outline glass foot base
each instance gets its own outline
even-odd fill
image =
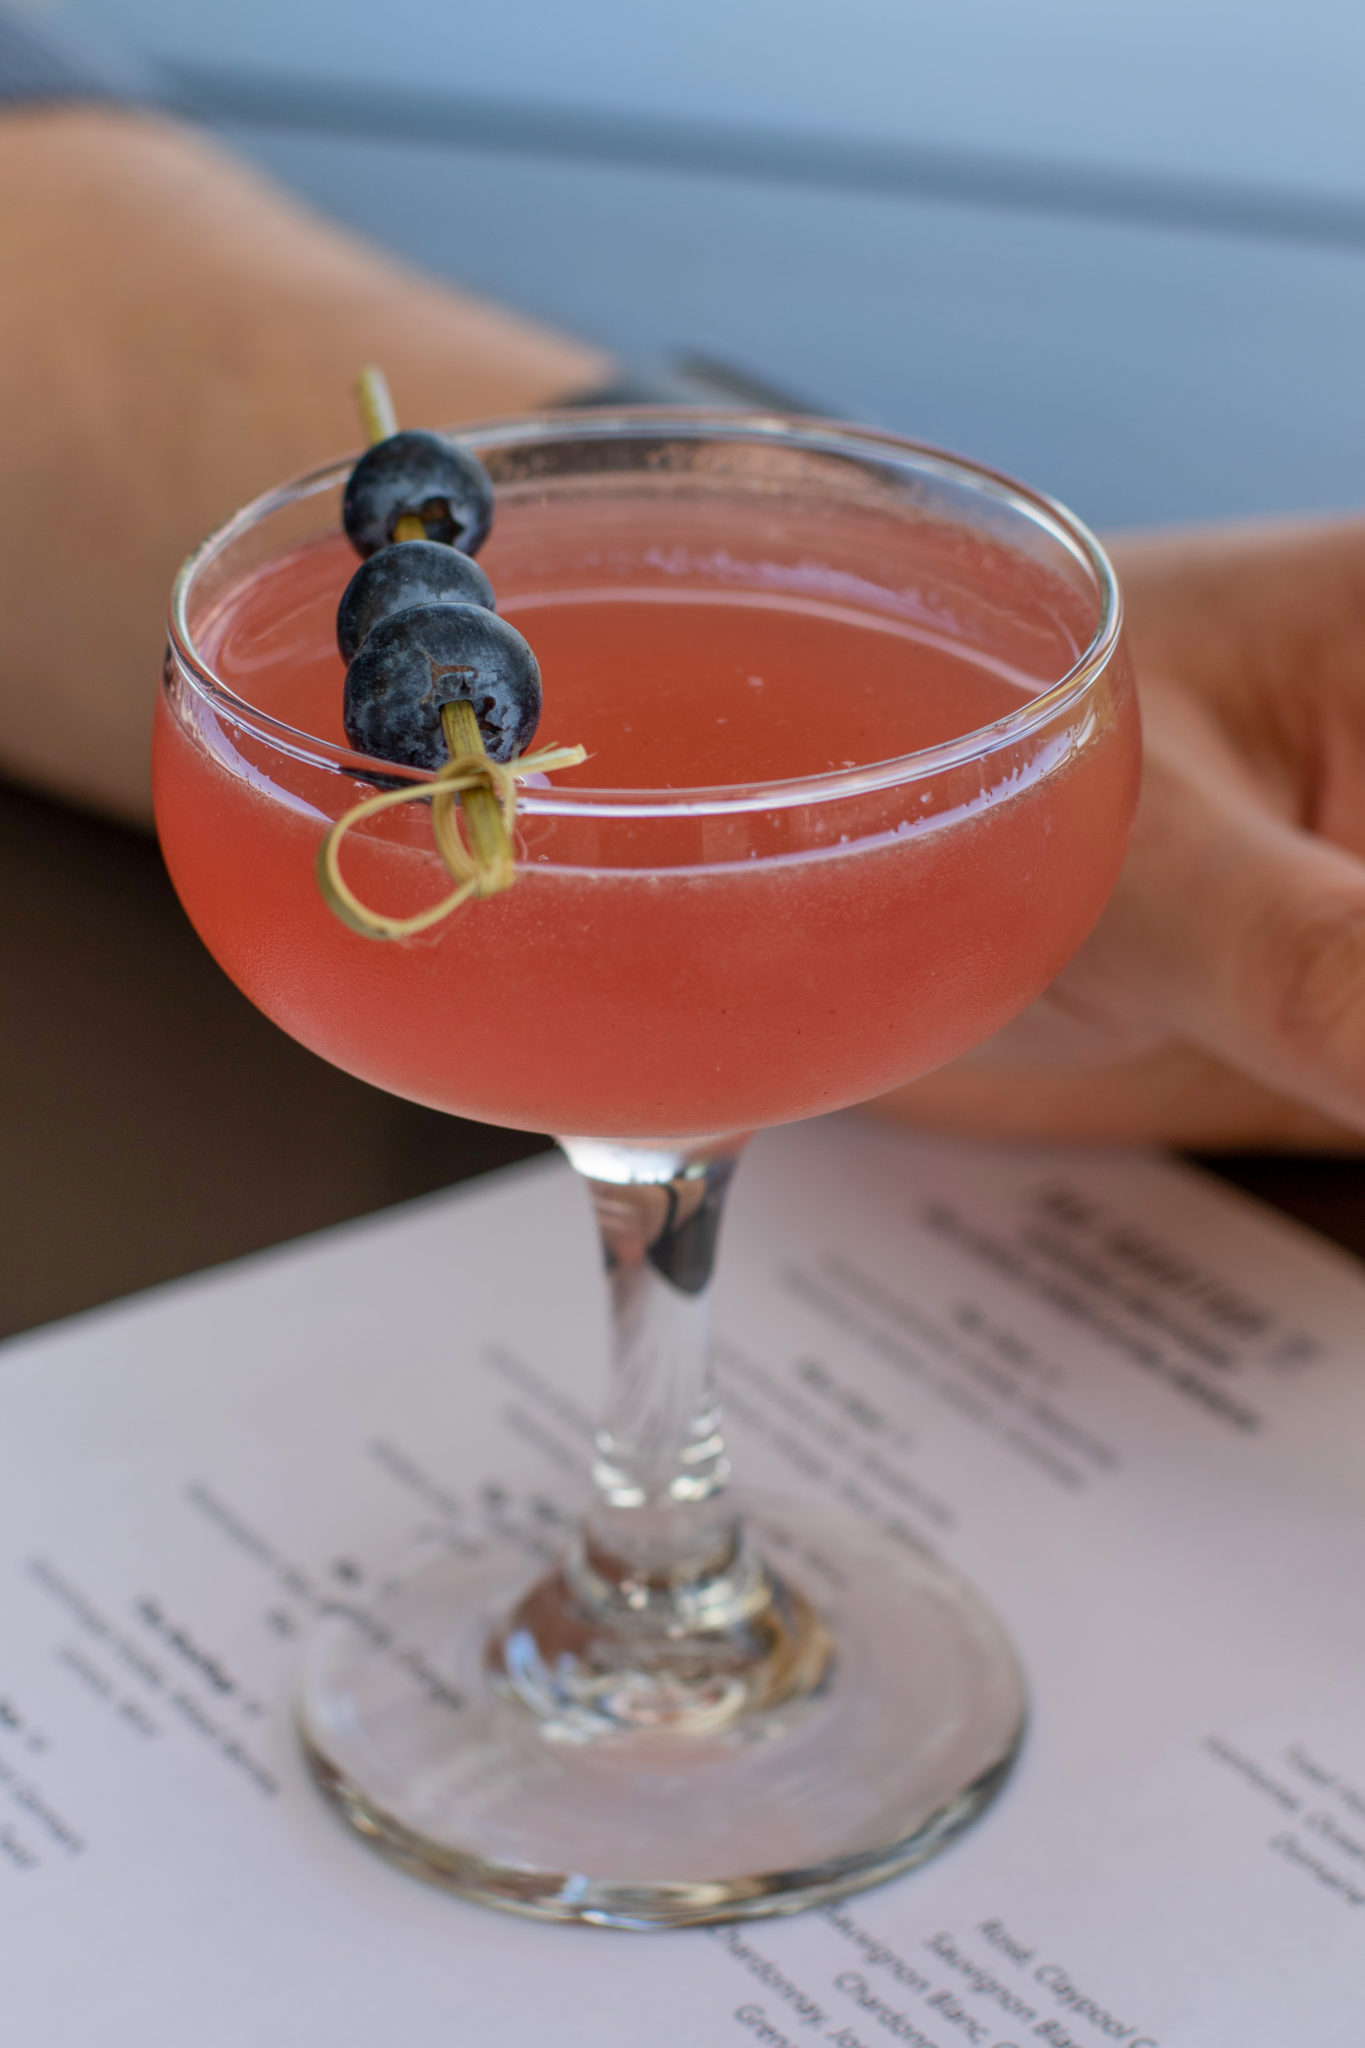
[[[969,1588],[938,1564],[856,1527],[797,1507],[751,1503],[747,1516],[758,1545],[830,1620],[836,1649],[816,1689],[711,1730],[593,1729],[536,1713],[501,1684],[487,1648],[535,1576],[523,1552],[494,1543],[470,1552],[445,1551],[392,1586],[365,1616],[329,1618],[313,1641],[299,1709],[304,1750],[321,1788],[370,1844],[411,1873],[473,1899],[535,1916],[641,1929],[791,1912],[881,1880],[920,1862],[964,1828],[1000,1787],[1021,1740],[1026,1701],[1017,1662],[998,1624]]]

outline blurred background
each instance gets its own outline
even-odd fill
[[[390,0],[381,10],[352,0],[82,0],[81,7],[28,2],[32,22],[89,39],[142,79],[149,98],[205,124],[310,202],[423,266],[571,331],[687,389],[718,379],[946,444],[1053,491],[1101,529],[1357,506],[1365,495],[1365,123],[1365,9],[1335,0],[847,0],[693,0],[685,10],[648,0]],[[152,849],[132,835],[13,794],[0,814],[0,831],[41,847],[47,894],[31,906],[30,956],[48,955],[44,987],[4,992],[0,1124],[27,1165],[12,1219],[0,1333],[463,1175],[531,1145],[391,1104],[324,1068],[249,1012],[178,921]],[[64,1003],[108,1005],[108,1065],[75,1073],[60,1100],[37,1099],[20,1081],[25,1041],[60,1030]],[[1280,1199],[1365,1245],[1354,1167],[1277,1170]],[[111,902],[73,948],[63,879],[98,863],[113,877]],[[117,969],[129,944],[151,946],[157,970],[130,994]],[[158,1092],[139,1103],[134,1054],[152,1047]],[[285,1186],[268,1164],[282,1143],[298,1165]],[[57,1213],[80,1259],[51,1252]],[[157,1204],[122,1199],[154,1182]],[[1230,1169],[1257,1186],[1257,1161]]]
[[[320,206],[427,266],[636,359],[693,350],[745,368],[823,406],[949,444],[1050,488],[1092,521],[1109,526],[1358,503],[1365,456],[1361,366],[1365,321],[1365,8],[1342,0],[761,0],[585,0],[389,0],[381,9],[355,0],[85,0],[54,16],[85,24],[145,60],[156,87]]]

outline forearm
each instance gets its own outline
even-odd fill
[[[211,525],[261,489],[357,441],[350,382],[361,362],[383,361],[404,419],[427,424],[525,409],[600,378],[609,366],[597,352],[420,278],[310,215],[194,134],[105,109],[71,108],[12,115],[0,124],[0,383],[5,396],[3,489],[0,493],[0,771],[133,820],[148,817],[147,743],[170,581],[177,563]]]

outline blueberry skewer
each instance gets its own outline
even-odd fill
[[[318,852],[318,885],[334,914],[368,937],[402,937],[425,929],[472,895],[487,896],[511,886],[516,874],[510,832],[516,801],[516,774],[578,764],[586,756],[582,748],[521,752],[534,736],[541,709],[540,672],[527,642],[496,611],[492,586],[469,554],[486,536],[492,518],[492,485],[477,460],[435,434],[399,434],[382,371],[363,371],[356,389],[371,446],[352,472],[342,508],[345,528],[363,559],[337,610],[338,646],[348,664],[343,711],[347,737],[359,752],[435,772],[438,788],[420,785],[365,800],[336,822]],[[450,898],[410,919],[390,919],[361,904],[340,875],[339,843],[356,823],[392,805],[430,796],[436,846],[458,886]],[[453,819],[455,802],[463,813],[467,846]]]
[[[348,478],[342,506],[343,527],[364,561],[339,607],[338,629],[384,610],[349,659],[342,715],[348,737],[359,751],[434,772],[457,755],[509,760],[529,743],[540,720],[541,691],[538,665],[522,636],[480,604],[422,603],[433,578],[432,548],[469,562],[469,571],[481,575],[470,557],[486,536],[492,519],[492,485],[479,461],[432,432],[400,432],[384,372],[371,365],[357,379],[357,399],[371,444]],[[474,785],[460,798],[484,895],[510,886],[514,874],[511,848],[492,787]],[[478,705],[476,720],[451,709],[462,700]],[[469,552],[454,549],[456,537],[467,539]]]

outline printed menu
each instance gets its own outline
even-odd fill
[[[0,1349],[0,1951],[6,2038],[29,2048],[230,2048],[490,2043],[502,2048],[1235,2048],[1360,2048],[1365,2018],[1365,1276],[1343,1255],[1206,1178],[1157,1157],[969,1147],[846,1118],[765,1134],[738,1177],[717,1293],[717,1349],[737,1465],[763,1487],[836,1504],[895,1544],[934,1548],[982,1589],[1013,1634],[1029,1678],[1033,1714],[1022,1758],[996,1805],[947,1852],[899,1880],[790,1919],[635,1935],[522,1921],[427,1888],[365,1851],[314,1791],[297,1752],[290,1702],[302,1639],[321,1610],[358,1602],[409,1543],[490,1528],[542,1555],[582,1461],[604,1356],[605,1317],[586,1202],[562,1164],[542,1161],[21,1338]]]

